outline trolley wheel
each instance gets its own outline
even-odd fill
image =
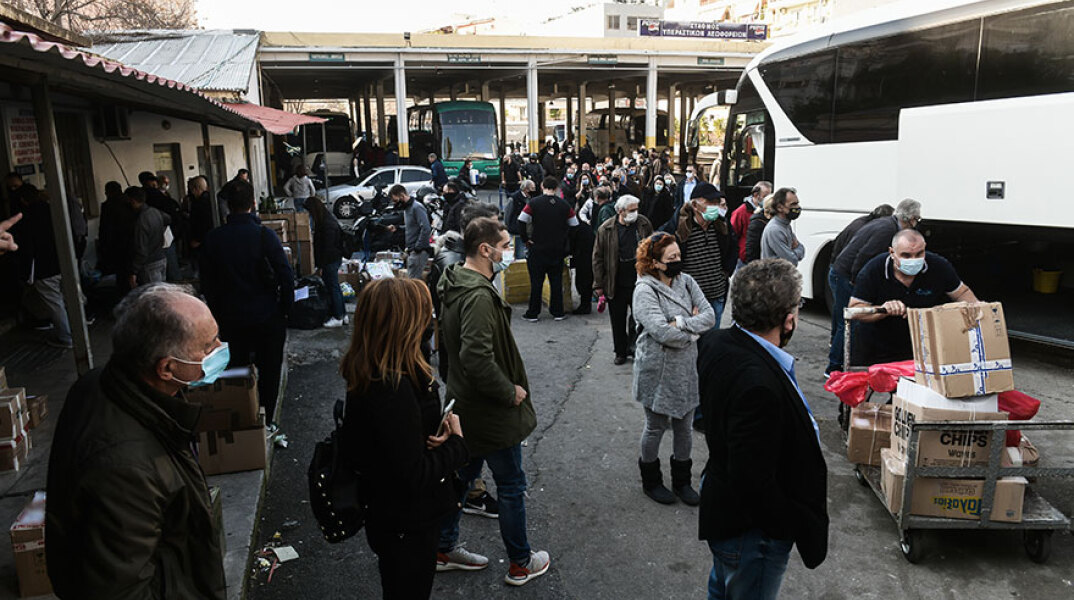
[[[1052,531],[1048,530],[1026,530],[1024,533],[1024,548],[1029,558],[1036,563],[1042,564],[1046,562],[1050,556]]]
[[[903,534],[900,543],[900,548],[905,559],[912,564],[919,564],[925,556],[924,538],[923,532],[919,530],[906,530]]]
[[[854,474],[855,478],[861,486],[865,487],[869,487],[869,484],[864,475],[861,471],[859,466],[855,466],[854,470]]]

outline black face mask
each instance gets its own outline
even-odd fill
[[[443,194],[443,198],[448,202],[454,202],[460,193],[457,192],[449,192]]]
[[[674,278],[681,274],[683,270],[683,261],[679,260],[675,261],[664,263],[666,268],[665,273],[669,278]]]
[[[796,329],[797,323],[797,319],[795,319],[794,324],[789,331],[780,331],[780,342],[779,347],[784,348],[788,345]]]
[[[800,207],[794,207],[790,208],[787,215],[789,220],[795,220],[801,216],[802,211]]]

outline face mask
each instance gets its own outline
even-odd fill
[[[585,178],[584,177],[581,181],[582,185],[587,186],[585,185],[589,185],[589,180]]]
[[[898,259],[898,269],[903,273],[909,276],[915,276],[921,272],[925,265],[925,259],[923,258],[902,258]]]
[[[674,185],[674,179],[670,177],[666,178],[665,179],[666,184],[670,186],[673,185]]]
[[[693,180],[695,177],[695,173],[691,172],[687,172],[686,176],[687,180]]]
[[[512,249],[502,250],[500,261],[493,263],[492,268],[494,274],[504,271],[514,262],[514,250]]]
[[[443,196],[444,199],[449,202],[453,202],[458,197],[458,193],[456,192],[450,192],[448,193],[444,193]]]
[[[654,190],[657,192],[661,192],[663,190],[664,186],[661,184],[655,184],[654,186]]]
[[[573,179],[575,176],[575,174],[573,173],[567,173],[567,178],[569,179]]]
[[[634,175],[636,172],[636,170],[632,168],[632,169],[629,170],[629,174],[632,175]]]
[[[666,268],[665,273],[669,278],[674,278],[681,274],[683,270],[683,262],[679,260],[675,261],[664,263]]]
[[[723,216],[725,212],[725,208],[722,212],[720,206],[709,206],[704,209],[703,218],[707,221],[712,222]]]
[[[789,331],[780,331],[780,342],[779,347],[782,348],[786,347],[791,339],[796,329],[797,319],[795,319],[793,325]]]
[[[623,219],[626,224],[632,224],[636,222],[638,218],[638,212],[633,211],[625,213]]]
[[[789,209],[788,214],[788,219],[795,220],[800,217],[801,213],[801,207],[794,207]]]
[[[228,343],[224,342],[211,352],[201,361],[191,361],[173,357],[176,360],[185,364],[199,365],[204,374],[198,379],[190,382],[186,382],[173,377],[176,382],[192,387],[197,387],[214,383],[222,372],[227,368],[230,358]]]
[[[627,175],[626,177],[625,175],[621,177],[620,181],[622,184],[626,184],[627,182]]]

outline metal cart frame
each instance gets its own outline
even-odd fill
[[[1074,430],[1074,421],[938,421],[911,423],[901,510],[892,516],[900,533],[900,550],[910,563],[919,563],[927,555],[922,536],[924,530],[960,529],[1023,530],[1025,552],[1036,563],[1046,563],[1051,551],[1051,536],[1054,531],[1068,530],[1072,521],[1027,485],[1025,492],[1022,521],[1017,523],[993,521],[991,517],[997,479],[1005,477],[1074,477],[1074,467],[1043,467],[1039,466],[1001,467],[1001,460],[1007,430],[1040,431]],[[918,477],[976,479],[984,479],[979,520],[918,516],[910,514],[914,480]],[[956,467],[932,467],[916,466],[920,432],[948,430],[991,431],[991,450],[988,466]],[[880,467],[855,464],[855,475],[861,484],[870,487],[883,503],[885,499],[880,484]]]

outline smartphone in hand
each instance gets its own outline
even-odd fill
[[[437,430],[436,435],[438,437],[442,434],[445,428],[448,416],[450,415],[452,410],[455,403],[455,399],[451,399],[445,407],[442,416],[440,423]]]

